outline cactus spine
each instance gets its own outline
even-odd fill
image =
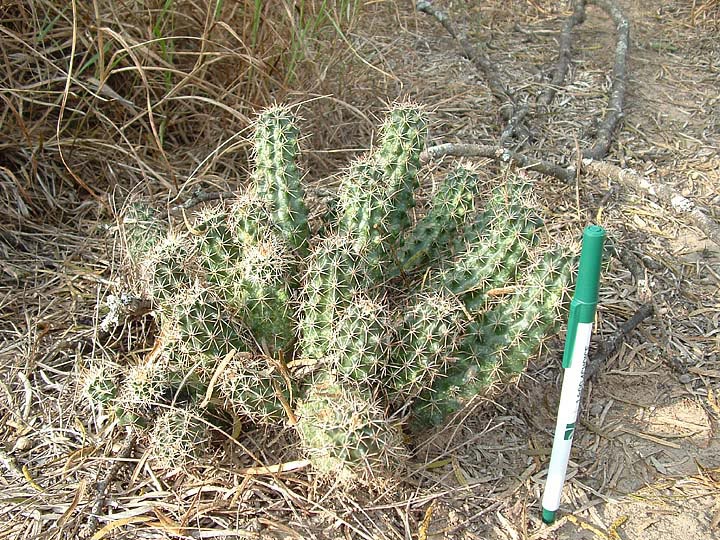
[[[320,234],[311,235],[301,182],[297,125],[287,107],[272,107],[259,116],[255,132],[254,188],[235,202],[201,210],[191,233],[166,230],[146,208],[132,208],[126,218],[128,251],[139,262],[145,290],[154,303],[160,333],[151,356],[126,372],[118,391],[98,372],[85,388],[95,402],[115,403],[124,419],[142,425],[155,424],[151,436],[160,464],[177,467],[192,457],[192,447],[208,440],[201,414],[220,422],[240,420],[267,427],[294,424],[303,449],[319,473],[347,480],[399,467],[404,459],[403,429],[420,430],[442,423],[474,397],[521,370],[557,322],[572,267],[572,256],[555,250],[538,257],[541,221],[530,207],[530,185],[511,172],[480,207],[481,184],[477,169],[464,163],[452,168],[416,221],[414,211],[421,152],[427,127],[424,112],[413,104],[399,104],[390,111],[380,131],[378,147],[348,166]]]
[[[281,229],[288,243],[303,256],[307,254],[310,232],[308,222],[308,213],[304,200],[304,195],[301,183],[301,173],[297,162],[299,155],[299,132],[292,113],[288,108],[276,106],[266,110],[258,117],[255,134],[255,175],[256,189],[259,196],[270,203],[274,221]]]

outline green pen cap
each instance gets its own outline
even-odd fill
[[[555,520],[556,513],[557,512],[548,510],[544,508],[542,510],[542,519],[544,523],[548,524],[552,524]]]
[[[606,232],[604,228],[592,224],[584,229],[582,247],[577,278],[574,295],[571,301],[567,333],[563,358],[563,368],[569,368],[573,352],[577,330],[577,325],[581,323],[593,323],[598,301],[599,280],[600,276],[603,248]]]
[[[578,273],[575,296],[580,302],[597,304],[598,298],[599,280],[601,268],[603,246],[606,235],[605,230],[601,227],[596,225],[592,225],[585,228],[583,234],[583,241]]]

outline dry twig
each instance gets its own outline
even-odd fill
[[[447,13],[437,8],[428,0],[417,0],[416,5],[417,10],[435,18],[457,42],[461,46],[463,53],[484,76],[493,95],[501,104],[500,112],[505,120],[510,120],[514,113],[516,106],[513,94],[498,77],[496,67],[488,57],[478,52],[465,37],[458,32],[449,17]],[[512,107],[505,106],[508,102]]]
[[[589,360],[584,375],[585,382],[595,377],[600,368],[605,364],[610,356],[615,353],[622,343],[628,338],[630,334],[640,323],[654,313],[654,307],[652,303],[646,303],[639,308],[633,316],[621,326],[611,339],[601,345],[600,351]]]
[[[658,197],[676,212],[687,217],[714,242],[720,246],[720,226],[697,205],[668,186],[653,182],[637,172],[619,167],[608,162],[585,159],[581,163],[584,172],[597,176],[611,179],[636,191],[644,192]],[[482,157],[504,162],[514,161],[521,167],[548,175],[569,182],[575,180],[577,172],[574,167],[565,167],[543,160],[535,159],[499,146],[452,143],[446,143],[427,148],[420,158],[424,161],[434,160],[444,156],[469,157]]]
[[[573,181],[576,177],[576,170],[572,167],[565,167],[543,160],[532,158],[499,146],[469,144],[461,143],[444,143],[426,149],[421,156],[421,160],[425,162],[438,159],[444,156],[467,157],[482,157],[504,162],[514,161],[521,167],[561,179],[567,182]]]
[[[103,480],[99,482],[96,487],[97,491],[97,497],[92,507],[91,515],[81,533],[81,537],[87,538],[94,534],[99,525],[99,518],[108,496],[110,486],[118,472],[127,459],[131,454],[135,445],[136,437],[136,433],[132,431],[128,433],[124,446],[116,456],[116,460]]]
[[[620,120],[623,116],[623,108],[627,79],[627,58],[629,46],[629,22],[619,7],[611,0],[591,0],[591,3],[595,4],[606,12],[611,17],[617,28],[617,37],[615,51],[615,58],[612,75],[612,85],[608,105],[608,111],[599,128],[594,144],[589,148],[583,151],[583,158],[601,159],[606,156],[612,140],[612,136]]]
[[[720,246],[720,226],[700,208],[693,202],[678,193],[668,185],[653,182],[643,175],[629,169],[625,169],[604,161],[597,161],[590,159],[584,159],[582,165],[584,171],[597,176],[611,179],[640,192],[644,192],[657,197],[679,214],[685,216],[711,240]]]
[[[585,18],[585,0],[575,0],[573,3],[573,12],[564,25],[559,38],[559,47],[558,58],[554,67],[551,81],[538,99],[539,105],[547,107],[553,100],[558,88],[564,81],[571,60],[570,52],[572,36],[572,31],[575,26],[584,22]]]

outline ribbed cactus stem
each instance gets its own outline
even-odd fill
[[[393,260],[392,246],[389,241],[391,235],[388,221],[390,209],[388,200],[384,195],[385,181],[380,168],[371,157],[365,156],[355,161],[348,169],[343,177],[339,192],[339,213],[338,232],[347,236],[354,253],[362,261],[367,280],[371,283],[379,281],[387,271],[389,262]]]
[[[272,224],[270,212],[261,200],[245,197],[236,202],[226,211],[222,209],[212,209],[203,213],[198,227],[204,234],[199,240],[200,262],[206,273],[206,278],[213,289],[239,317],[271,354],[288,349],[294,339],[294,321],[290,303],[294,279],[288,277],[294,270],[294,261],[291,251],[281,235],[281,231]]]
[[[209,437],[207,424],[202,418],[202,413],[199,409],[193,408],[184,409],[180,408],[172,408],[162,413],[156,420],[151,435],[151,456],[160,468],[169,469],[183,468],[189,465],[203,453]]]
[[[391,352],[386,374],[387,383],[396,395],[408,397],[431,385],[433,381],[443,370],[461,328],[463,312],[461,304],[450,296],[437,292],[418,295],[402,308],[402,322],[398,325],[396,345]]]
[[[166,337],[170,358],[179,371],[191,374],[193,383],[204,384],[210,379],[218,362],[232,351],[248,351],[250,339],[246,336],[243,327],[232,319],[227,309],[217,297],[207,290],[200,288],[193,288],[177,297],[169,310],[168,315],[163,323],[162,332]]]
[[[427,122],[425,113],[417,104],[407,102],[393,105],[380,131],[380,144],[376,155],[377,163],[383,172],[385,187],[382,194],[389,206],[388,229],[395,239],[399,239],[411,224],[411,212],[415,204],[414,193],[419,184],[417,177],[420,166],[420,154],[424,146],[427,133]]]
[[[301,183],[302,174],[298,166],[299,150],[299,132],[293,115],[289,108],[274,105],[261,113],[257,120],[254,140],[255,144],[255,183],[257,194],[271,205],[273,219],[283,232],[286,240],[302,257],[308,253],[309,234],[308,213],[304,200],[304,195]]]
[[[172,301],[175,294],[190,286],[193,278],[191,274],[192,260],[191,248],[186,237],[169,232],[167,237],[161,240],[149,254],[143,265],[143,278],[154,302],[163,309]]]
[[[483,307],[486,300],[486,294],[489,290],[506,285],[513,281],[532,244],[536,241],[535,231],[540,222],[529,209],[521,208],[497,213],[489,222],[483,233],[473,242],[466,245],[464,249],[455,256],[454,265],[442,271],[436,279],[437,286],[443,287],[453,294],[460,296],[469,311],[478,311]]]
[[[260,356],[249,354],[236,354],[223,369],[222,377],[219,384],[219,395],[224,401],[227,408],[257,424],[275,424],[288,416],[285,407],[290,407],[295,392],[293,388],[288,386],[288,381],[278,371],[276,367]]]
[[[388,332],[384,305],[362,294],[357,294],[351,301],[345,310],[340,313],[334,328],[328,361],[330,371],[335,374],[340,383],[351,382],[355,384],[366,385],[381,381],[378,377],[385,366],[387,348],[386,337]]]
[[[423,392],[414,407],[416,426],[438,425],[449,415],[461,409],[467,402],[499,380],[502,374],[514,374],[522,371],[531,357],[535,355],[545,337],[554,330],[559,321],[563,304],[567,299],[573,259],[558,252],[550,252],[530,269],[527,282],[517,285],[517,291],[508,299],[504,299],[468,326],[465,337],[457,348],[455,362],[447,368],[431,387]]]
[[[337,384],[330,376],[313,383],[306,398],[300,402],[297,411],[299,421],[297,426],[303,448],[311,460],[315,470],[323,476],[332,476],[334,480],[350,482],[364,475],[393,470],[405,455],[400,428],[388,419],[381,405],[367,392]]]
[[[457,166],[448,176],[438,189],[431,202],[430,210],[415,226],[398,251],[398,258],[402,271],[407,272],[449,254],[449,245],[468,217],[474,211],[474,199],[478,189],[478,178],[470,166]]]
[[[166,394],[170,389],[170,369],[164,357],[151,358],[147,361],[129,368],[118,397],[119,416],[126,412],[142,416],[148,413],[150,409],[163,401]]]
[[[350,246],[350,241],[347,237],[338,235],[324,240],[313,252],[308,262],[301,311],[303,316],[299,322],[301,356],[307,360],[319,360],[328,356],[335,332],[335,327],[341,315],[350,303],[354,295],[360,288],[357,259]]]
[[[99,362],[90,366],[84,376],[83,385],[83,392],[93,405],[98,406],[107,406],[111,404],[117,396],[118,391],[116,379],[118,375],[116,371]]]

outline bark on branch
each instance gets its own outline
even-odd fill
[[[576,0],[573,4],[573,12],[564,25],[559,38],[559,47],[558,58],[554,67],[551,81],[539,98],[538,102],[541,106],[548,107],[553,100],[556,94],[558,87],[564,82],[571,59],[571,55],[572,31],[575,26],[584,22],[585,18],[585,0]]]
[[[504,83],[496,75],[496,68],[488,57],[478,52],[467,39],[458,32],[447,14],[443,11],[437,8],[429,0],[417,0],[416,9],[435,18],[462,48],[463,55],[470,60],[483,75],[493,96],[501,103],[500,112],[506,121],[511,118],[516,107],[514,96]],[[512,107],[506,107],[507,103]]]
[[[701,230],[709,239],[720,246],[720,225],[694,203],[671,188],[663,184],[653,182],[644,176],[632,170],[622,168],[607,162],[588,159],[582,159],[582,172],[596,176],[611,179],[625,187],[638,192],[643,192],[656,197]],[[521,167],[554,177],[569,183],[576,179],[577,171],[575,167],[565,167],[543,160],[532,158],[499,146],[467,144],[461,143],[446,143],[427,148],[420,157],[423,162],[432,161],[444,156],[465,157],[481,157],[503,162],[514,161]]]
[[[711,240],[720,246],[720,226],[707,214],[693,202],[678,193],[673,189],[664,184],[653,182],[646,177],[632,170],[622,168],[606,162],[584,159],[582,163],[582,169],[590,174],[611,179],[638,192],[644,192],[656,197],[669,206],[677,213],[686,217]]]
[[[587,381],[595,377],[602,366],[607,363],[608,358],[617,351],[617,350],[628,337],[633,330],[644,320],[654,313],[654,307],[652,303],[647,303],[639,308],[632,318],[625,322],[610,340],[602,344],[599,352],[592,358],[588,362],[584,375],[584,380]]]
[[[591,3],[596,5],[606,12],[612,19],[616,26],[617,34],[615,49],[615,57],[612,75],[612,83],[608,105],[608,111],[599,128],[594,144],[583,152],[583,158],[602,159],[607,155],[612,140],[613,134],[620,120],[623,116],[623,109],[627,80],[627,58],[629,46],[629,22],[619,7],[611,0],[590,0]]]
[[[488,158],[502,162],[515,162],[521,167],[561,179],[567,182],[572,182],[576,176],[576,170],[572,167],[565,167],[543,160],[532,158],[499,146],[481,145],[458,143],[447,143],[427,148],[421,155],[421,161],[425,162],[434,160],[444,156],[467,157],[479,157]]]
[[[573,4],[573,13],[566,21],[561,32],[559,40],[559,52],[557,61],[553,69],[553,75],[550,83],[545,89],[538,99],[539,104],[546,107],[552,102],[559,86],[563,83],[569,66],[570,60],[571,33],[573,28],[584,21],[585,15],[585,0],[576,0]],[[503,145],[508,141],[523,123],[526,116],[529,112],[530,106],[526,103],[519,107],[515,107],[513,115],[502,132],[498,144]]]

